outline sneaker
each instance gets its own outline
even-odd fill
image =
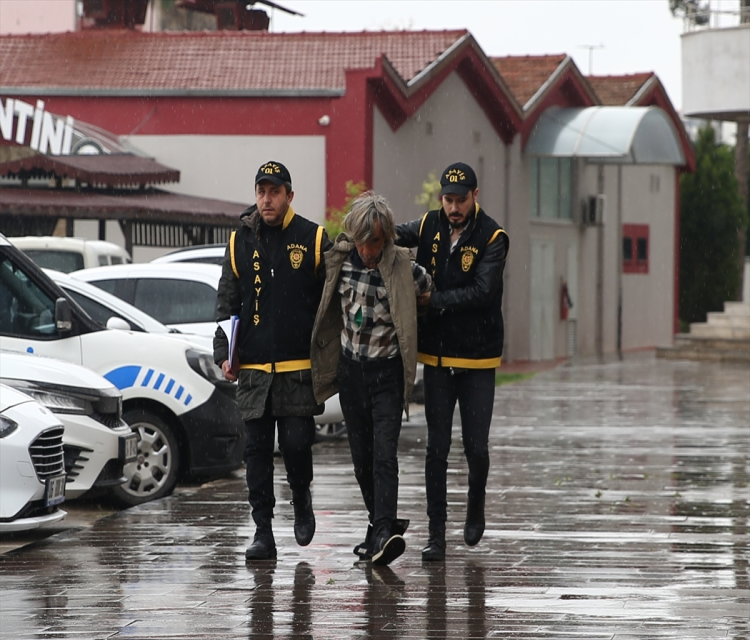
[[[396,534],[390,535],[386,534],[379,537],[376,541],[374,551],[372,557],[372,563],[376,565],[387,565],[404,553],[406,544],[403,536]]]
[[[362,560],[368,560],[372,559],[374,543],[373,536],[373,529],[372,525],[368,525],[366,536],[364,541],[354,547],[353,552],[356,555]],[[410,521],[407,519],[395,519],[391,526],[392,533],[403,536],[408,528]]]

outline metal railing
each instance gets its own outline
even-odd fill
[[[728,3],[720,0],[686,0],[678,12],[683,17],[683,32],[690,32],[706,29],[718,29],[734,27],[744,24],[750,25],[750,6],[736,6],[736,8],[726,8]]]

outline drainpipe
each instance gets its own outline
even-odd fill
[[[603,298],[604,292],[604,225],[602,219],[602,223],[596,225],[597,246],[596,283],[595,335],[595,352],[598,357],[603,356],[603,328],[604,302]],[[599,164],[597,168],[598,173],[597,178],[597,193],[604,196],[604,166]]]
[[[616,250],[617,286],[617,353],[619,358],[622,359],[622,335],[623,293],[622,247],[622,165],[617,165],[617,172],[618,183],[617,192],[616,240],[617,242]]]

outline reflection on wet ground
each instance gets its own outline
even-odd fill
[[[363,538],[366,523],[345,442],[317,445],[314,497],[319,531],[310,547],[300,548],[294,543],[289,489],[277,464],[277,561],[245,565],[243,551],[252,532],[241,474],[100,520],[92,528],[76,531],[0,556],[0,638],[38,638],[566,638],[659,639],[726,638],[750,640],[749,533],[750,369],[717,364],[663,361],[644,355],[621,362],[565,366],[513,385],[498,388],[491,441],[492,461],[485,539],[474,549],[463,546],[462,524],[467,475],[456,430],[451,464],[448,557],[444,564],[421,564],[419,551],[427,537],[422,476],[425,429],[418,416],[402,431],[400,516],[411,519],[406,553],[388,569],[357,563],[350,549]]]

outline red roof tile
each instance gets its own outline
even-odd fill
[[[603,105],[610,106],[623,106],[627,104],[643,86],[643,85],[656,74],[652,72],[615,76],[587,76],[587,79],[593,88]]]
[[[346,69],[372,68],[379,57],[385,54],[401,77],[407,82],[468,33],[464,30],[449,31],[326,33],[276,33],[243,31],[142,33],[134,31],[94,30],[71,33],[0,37],[0,88],[96,90],[153,91],[183,91],[344,90]]]
[[[550,55],[491,57],[490,59],[497,69],[520,104],[525,105],[536,93],[562,63],[569,57],[565,54],[554,54]]]

